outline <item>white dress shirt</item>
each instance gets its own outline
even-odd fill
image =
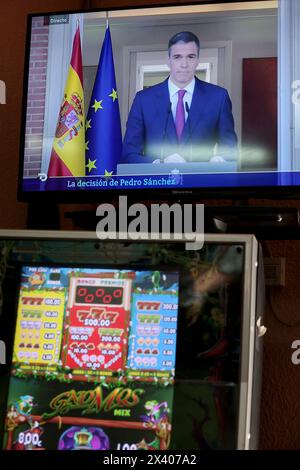
[[[170,98],[172,114],[175,122],[176,113],[176,109],[178,100],[178,92],[180,88],[172,82],[170,78],[169,77],[168,82],[169,96]],[[183,88],[186,92],[183,97],[184,108],[185,116],[185,121],[187,120],[188,114],[186,110],[186,102],[188,105],[188,107],[190,110],[194,90],[195,86],[195,78],[193,78],[193,79],[188,85]]]

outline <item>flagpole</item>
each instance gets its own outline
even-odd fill
[[[106,29],[108,29],[109,25],[109,20],[108,22],[109,15],[107,10],[106,12]]]

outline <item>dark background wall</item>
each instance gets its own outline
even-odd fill
[[[300,449],[300,435],[299,431],[300,409],[299,391],[300,387],[300,366],[293,365],[291,361],[291,343],[300,337],[300,241],[268,241],[263,248],[273,256],[284,256],[286,260],[286,286],[268,291],[266,311],[266,322],[268,329],[264,344],[263,385],[261,408],[260,448],[265,449]],[[26,204],[17,202],[17,184],[21,111],[26,24],[26,15],[31,12],[42,12],[72,10],[83,8],[103,8],[129,6],[129,2],[125,0],[92,1],[74,0],[15,0],[8,2],[1,2],[0,13],[0,79],[6,83],[6,104],[0,104],[0,228],[19,229],[25,228],[27,208]],[[259,204],[292,206],[298,207],[300,201],[258,201]],[[168,0],[160,1],[152,0],[151,4],[167,4],[173,2]],[[146,5],[146,1],[130,1],[133,6]],[[63,222],[63,228],[72,228],[69,222]],[[61,212],[72,209],[72,207],[61,206]],[[251,202],[257,205],[257,200]]]

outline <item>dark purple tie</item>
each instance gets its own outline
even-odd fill
[[[176,111],[175,123],[178,140],[180,140],[184,126],[185,122],[185,118],[184,107],[183,98],[187,90],[181,89],[179,90],[178,91],[178,100],[177,104]]]

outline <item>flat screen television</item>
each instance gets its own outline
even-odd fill
[[[205,196],[273,195],[278,197],[297,194],[300,180],[299,171],[299,81],[295,80],[300,61],[296,52],[298,11],[294,3],[269,0],[256,2],[204,3],[175,6],[39,14],[30,14],[28,18],[22,127],[20,151],[19,199],[26,201],[43,198],[59,201],[97,201],[112,198],[115,194],[141,195],[148,198],[195,193]],[[178,89],[185,90],[179,100]]]
[[[184,450],[248,449],[257,447],[261,356],[261,340],[256,333],[256,322],[261,313],[257,307],[256,286],[261,280],[257,274],[258,244],[252,235],[208,235],[202,250],[187,251],[182,241],[132,241],[124,239],[117,242],[99,241],[93,232],[0,231],[1,270],[1,294],[0,337],[7,345],[7,371],[0,376],[1,389],[0,410],[0,436],[2,447],[8,450]]]

